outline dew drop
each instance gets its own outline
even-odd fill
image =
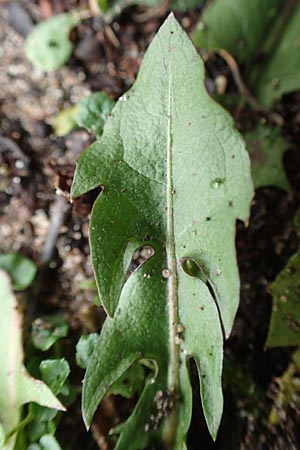
[[[170,277],[171,273],[168,269],[163,269],[162,272],[162,276],[167,279],[168,278]]]
[[[225,178],[216,178],[212,180],[210,184],[211,188],[217,189],[221,187],[224,183],[225,182]]]

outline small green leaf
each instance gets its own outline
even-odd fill
[[[41,446],[35,443],[34,444],[30,444],[28,448],[26,449],[29,450],[42,450]]]
[[[36,430],[36,424],[38,428],[39,427],[38,423],[45,422],[49,422],[55,418],[58,412],[56,409],[44,407],[34,403],[33,403],[29,405],[29,410],[32,415],[33,419],[34,417],[34,422],[31,427],[31,436],[33,435]],[[34,440],[39,438],[45,433],[45,429],[43,427],[42,430],[39,434],[34,436]]]
[[[90,227],[92,258],[101,301],[108,314],[86,372],[83,388],[83,414],[85,422],[89,427],[99,403],[115,382],[136,362],[148,359],[154,368],[145,381],[144,388],[132,414],[122,426],[118,427],[119,436],[115,449],[120,450],[141,450],[160,438],[173,450],[183,450],[192,412],[192,393],[188,370],[190,357],[195,360],[198,368],[203,411],[212,437],[216,438],[223,407],[221,380],[223,349],[223,330],[227,337],[231,330],[239,299],[239,279],[235,250],[235,224],[237,219],[247,220],[253,192],[248,154],[230,116],[208,96],[204,84],[204,64],[178,22],[170,15],[159,31],[146,53],[136,81],[131,90],[118,101],[106,123],[102,137],[84,152],[78,163],[72,188],[72,197],[78,196],[99,185],[105,187],[94,204]],[[143,245],[152,247],[152,256],[128,276],[129,248],[134,252]],[[197,266],[196,276],[185,269],[186,260],[190,260]]]
[[[266,345],[270,347],[285,346],[293,346],[300,345],[300,258],[300,252],[297,253],[291,257],[287,265],[272,284],[273,303],[273,307],[269,332],[268,335]]]
[[[29,440],[31,442],[35,442],[39,440],[40,438],[46,434],[54,434],[56,430],[57,426],[57,425],[54,420],[43,421],[39,421],[34,419],[34,421],[27,426],[26,431],[26,436]],[[52,409],[49,410],[52,412]],[[32,411],[36,412],[35,410]],[[47,408],[44,409],[47,410]]]
[[[48,433],[47,424],[49,423],[53,423],[50,418],[50,422],[35,420],[30,424],[29,425],[26,430],[26,435],[29,440],[29,441],[34,442],[38,440],[44,435]]]
[[[51,316],[47,316],[43,318],[39,318],[34,321],[32,325],[32,340],[35,347],[43,351],[47,350],[56,342],[63,337],[67,336],[68,330],[68,325],[65,321],[63,317],[55,315]]]
[[[24,404],[31,402],[37,403],[41,405],[61,410],[65,409],[51,391],[44,383],[29,376],[23,364],[22,331],[21,318],[18,308],[17,302],[12,292],[9,279],[5,272],[0,271],[0,340],[1,344],[0,349],[0,423],[6,435],[16,429],[20,420],[20,407]],[[15,432],[5,443],[3,450],[12,450],[14,446],[16,436]]]
[[[84,127],[87,131],[95,133],[99,138],[102,134],[104,125],[115,103],[106,93],[102,92],[98,92],[88,96],[84,98],[79,102],[77,116],[76,114],[76,119],[78,126]]]
[[[55,359],[43,360],[40,365],[40,369],[43,381],[47,384],[55,395],[60,394],[63,386],[70,372],[70,368],[68,362],[63,358],[61,359]]]
[[[96,343],[100,336],[96,333],[92,333],[84,336],[81,336],[76,346],[76,362],[78,366],[84,369],[88,368],[87,367],[95,347]]]
[[[255,187],[256,188],[268,186],[273,186],[278,187],[290,193],[290,186],[282,162],[284,152],[288,149],[290,143],[282,137],[280,128],[276,126],[270,128],[265,125],[258,125],[255,129],[244,134],[244,135],[251,160],[252,175]]]
[[[11,253],[13,254],[4,254],[0,255],[0,268],[6,271],[10,276],[12,281],[13,289],[18,291],[23,290],[30,286],[35,277],[36,273],[36,267],[34,263],[29,259],[21,255]]]
[[[62,450],[61,447],[56,439],[53,435],[47,434],[49,435],[45,435],[40,439],[39,443],[42,449],[43,450]]]
[[[79,14],[65,13],[53,17],[36,25],[33,30],[28,36],[25,42],[25,51],[27,57],[33,65],[45,71],[52,71],[64,65],[68,60],[73,50],[73,46],[69,38],[71,30],[77,25],[80,20]]]
[[[61,111],[56,115],[49,118],[48,122],[52,127],[56,136],[64,136],[71,132],[75,128],[77,124],[77,120],[78,106],[77,105],[66,108]]]

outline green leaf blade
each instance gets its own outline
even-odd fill
[[[181,324],[184,328],[182,335],[182,344],[183,354],[191,356],[195,361],[198,369],[200,382],[200,389],[203,409],[211,435],[215,440],[222,415],[223,405],[223,398],[221,386],[223,341],[223,337],[218,310],[215,304],[212,300],[209,290],[204,283],[200,283],[196,277],[189,278],[182,274],[179,284],[180,288],[178,296],[182,298],[187,297],[187,302],[181,303],[179,311],[179,315],[181,319]]]
[[[247,220],[253,191],[248,157],[241,139],[227,113],[208,97],[204,85],[204,65],[190,41],[171,14],[162,27],[146,53],[135,85],[115,106],[98,143],[87,149],[79,161],[72,190],[74,197],[100,184],[104,187],[94,206],[91,223],[92,258],[101,299],[111,317],[106,321],[87,370],[83,390],[83,411],[86,423],[90,424],[98,403],[111,386],[133,362],[145,358],[154,361],[158,369],[152,385],[167,398],[164,413],[156,427],[148,416],[158,417],[159,411],[154,394],[150,403],[145,385],[148,410],[143,408],[142,420],[149,432],[149,439],[160,435],[173,448],[183,449],[191,415],[191,389],[187,373],[186,361],[193,356],[199,368],[202,399],[206,418],[212,437],[216,436],[222,410],[221,372],[222,364],[223,326],[227,336],[230,332],[239,301],[239,281],[234,244],[236,219]],[[142,242],[153,247],[154,255],[127,278],[125,272],[119,295],[112,298],[109,293],[116,267],[122,267],[122,257],[128,259],[127,244],[132,241]],[[183,260],[194,259],[203,273],[202,279],[191,277],[184,269]],[[127,424],[145,445],[142,428],[135,409]],[[116,448],[124,450],[120,443],[126,434],[125,424]],[[122,336],[122,348],[118,345]],[[211,371],[211,376],[202,376]]]
[[[89,427],[96,408],[104,395],[117,379],[135,362],[141,359],[158,359],[164,365],[163,361],[168,359],[167,348],[167,321],[165,309],[165,297],[160,288],[160,284],[165,284],[161,274],[162,272],[159,248],[156,249],[158,254],[154,256],[129,278],[122,291],[121,297],[113,319],[107,319],[104,326],[88,367],[83,388],[83,413],[85,422]],[[158,325],[161,330],[160,336],[155,338]],[[118,341],[122,338],[122,347]],[[159,286],[156,279],[160,280]],[[153,289],[148,289],[151,284]]]

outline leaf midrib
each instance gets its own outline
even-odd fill
[[[179,384],[179,358],[180,360],[179,346],[176,342],[176,336],[179,322],[178,307],[178,281],[174,233],[174,217],[173,202],[174,190],[173,186],[172,153],[172,101],[171,88],[172,84],[171,69],[171,56],[169,60],[168,77],[168,97],[167,120],[167,166],[166,170],[167,180],[167,218],[166,241],[167,269],[168,268],[170,275],[168,279],[168,296],[169,318],[169,335],[170,357],[168,376],[168,391],[170,395],[177,395]],[[177,423],[177,414],[176,409],[170,415],[166,427],[166,440],[171,448],[173,444]]]

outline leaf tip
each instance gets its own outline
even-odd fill
[[[222,411],[221,414],[215,419],[217,420],[209,421],[206,419],[207,424],[210,435],[214,442],[216,442],[220,425],[221,420],[222,416]],[[222,409],[223,411],[223,408]]]
[[[96,411],[98,404],[92,404],[92,399],[91,399],[86,391],[86,373],[83,381],[82,402],[81,406],[83,423],[84,423],[86,429],[88,432],[90,428],[93,420],[93,417]]]
[[[175,16],[173,12],[174,11],[171,11],[168,16],[167,19],[168,20],[176,20]]]
[[[58,409],[58,410],[63,412],[67,412],[67,408],[61,403],[59,402],[56,409]]]
[[[91,424],[91,419],[89,414],[85,411],[84,406],[82,408],[82,416],[85,427],[87,431],[89,431]]]

